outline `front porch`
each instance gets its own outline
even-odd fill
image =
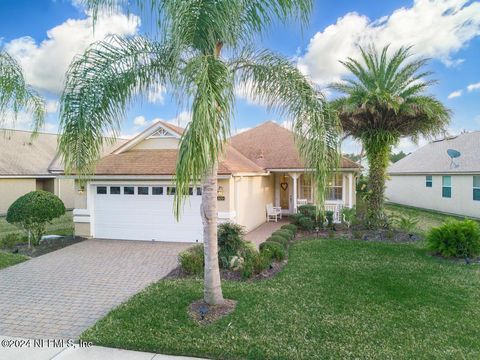
[[[278,171],[272,172],[275,180],[275,206],[282,208],[282,214],[287,215],[297,213],[299,206],[313,203],[315,191],[314,185],[310,175],[307,173],[299,171]],[[354,172],[339,171],[330,178],[328,185],[328,189],[326,197],[325,210],[334,212],[334,222],[341,222],[341,210],[345,207],[352,207],[355,203],[355,179]]]

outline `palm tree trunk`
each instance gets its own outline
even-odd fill
[[[386,175],[389,161],[390,149],[390,145],[386,144],[371,143],[367,142],[365,146],[366,151],[369,164],[369,173],[368,186],[369,192],[366,201],[367,208],[366,221],[368,226],[372,228],[378,228],[383,225],[384,219],[384,199]]]
[[[207,304],[214,305],[221,304],[224,300],[222,292],[219,267],[218,256],[217,225],[217,177],[218,163],[216,162],[206,176],[203,184],[201,212],[203,225],[204,252],[205,258],[204,281],[204,299]]]

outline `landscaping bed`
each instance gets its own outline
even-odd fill
[[[233,359],[260,358],[292,359],[369,358],[373,359],[400,358],[480,358],[480,344],[477,321],[480,317],[480,278],[478,267],[444,261],[427,255],[427,251],[412,244],[396,244],[335,239],[311,239],[295,243],[290,247],[288,265],[273,278],[266,281],[250,282],[223,281],[224,297],[237,301],[236,311],[208,326],[198,326],[186,310],[195,301],[202,298],[203,284],[202,279],[182,279],[164,280],[154,284],[113,311],[82,335],[82,339],[99,345],[170,354]]]
[[[7,249],[2,250],[10,253],[23,255],[30,257],[37,257],[45,254],[74,244],[85,240],[84,238],[71,236],[67,236],[54,239],[42,240],[39,244],[34,247],[28,247],[28,242],[17,243],[13,248]]]

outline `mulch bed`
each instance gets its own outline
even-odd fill
[[[189,316],[198,324],[203,326],[208,325],[230,314],[235,310],[237,303],[235,300],[225,299],[223,303],[219,305],[210,305],[206,303],[203,299],[194,302],[189,306],[188,311]]]
[[[56,239],[44,240],[38,245],[34,247],[28,248],[28,243],[22,243],[15,245],[14,249],[4,250],[12,253],[16,253],[24,255],[30,257],[37,257],[45,254],[80,242],[85,240],[86,238],[69,236]]]

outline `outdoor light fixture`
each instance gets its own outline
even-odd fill
[[[224,196],[224,190],[222,186],[219,186],[217,192],[217,196]]]
[[[82,195],[85,191],[85,187],[84,186],[80,186],[78,190],[78,194]]]

